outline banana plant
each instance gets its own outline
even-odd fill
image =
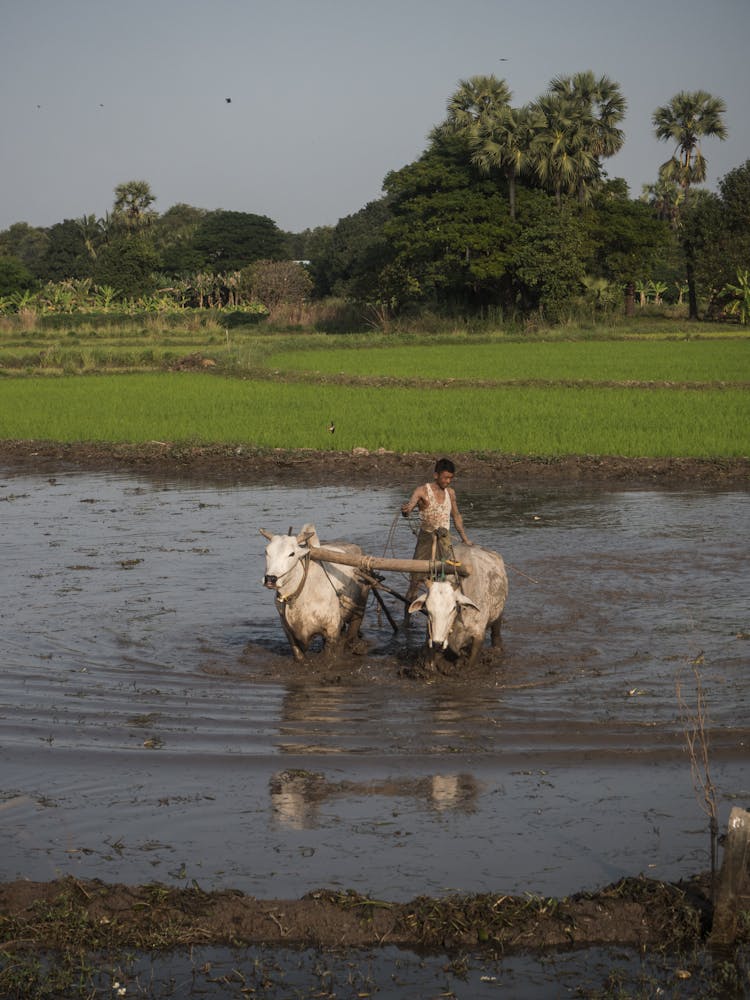
[[[9,298],[12,305],[16,312],[20,312],[24,310],[36,308],[37,302],[37,295],[29,290],[13,292]]]
[[[722,292],[731,294],[732,299],[727,308],[727,312],[731,315],[736,315],[741,325],[748,325],[750,321],[750,273],[748,269],[743,270],[737,269],[737,286],[727,282]]]
[[[96,307],[106,312],[110,309],[114,301],[120,293],[114,287],[107,285],[100,285],[94,286],[93,293]]]
[[[651,281],[637,280],[635,283],[635,290],[639,297],[639,301],[640,307],[644,307],[648,303],[651,286]]]

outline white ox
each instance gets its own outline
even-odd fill
[[[474,664],[483,645],[486,631],[490,628],[492,645],[496,647],[501,645],[501,619],[508,592],[508,584],[504,561],[498,553],[480,547],[457,544],[453,547],[456,559],[470,569],[470,574],[462,579],[462,591],[448,581],[427,581],[428,590],[413,601],[409,608],[410,614],[424,608],[428,617],[428,644],[430,648],[450,649],[458,658],[468,649],[468,667]]]
[[[301,661],[313,638],[319,635],[326,646],[334,647],[341,641],[345,628],[351,640],[357,637],[369,589],[359,578],[356,568],[332,563],[315,561],[310,558],[310,545],[317,547],[321,544],[313,524],[305,524],[298,535],[272,535],[260,528],[261,534],[266,538],[264,587],[276,591],[275,603],[295,660]],[[361,554],[361,549],[353,543],[326,543],[326,547],[343,553]]]

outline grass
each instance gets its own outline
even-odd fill
[[[267,359],[268,366],[281,370],[364,376],[417,377],[428,379],[520,380],[645,381],[700,382],[728,381],[750,382],[750,340],[684,342],[659,340],[655,341],[602,341],[456,344],[362,347],[357,349],[291,350],[273,353]]]
[[[264,448],[300,448],[348,450],[356,446],[397,451],[499,452],[537,456],[583,454],[634,457],[742,457],[750,454],[750,394],[737,389],[709,390],[530,387],[432,389],[428,388],[360,387],[221,378],[189,373],[118,375],[68,376],[52,379],[6,379],[0,383],[0,437],[11,439],[62,441],[228,443]],[[331,419],[336,423],[335,438],[326,430]]]
[[[0,323],[0,437],[7,439],[144,443],[152,441],[348,451],[356,446],[397,451],[494,452],[547,457],[581,454],[633,457],[747,457],[750,452],[747,387],[750,383],[750,340],[735,326],[685,323],[642,316],[613,326],[565,326],[522,334],[518,330],[472,333],[457,327],[453,332],[380,334],[262,333],[255,328],[224,329],[216,322],[178,326],[150,317],[96,326],[91,319],[70,318],[70,327],[19,329],[18,324]],[[212,359],[211,374],[170,370],[191,359],[197,369],[201,358]],[[327,432],[330,420],[336,424],[335,437]]]
[[[368,356],[372,348],[382,348],[376,367],[387,362],[391,349],[397,348],[392,365],[397,368],[406,361],[419,372],[423,361],[418,356],[425,347],[436,377],[457,376],[463,364],[459,356],[479,350],[474,367],[484,376],[484,368],[478,364],[483,352],[493,346],[518,347],[505,357],[523,356],[524,350],[552,343],[563,349],[576,342],[575,365],[583,355],[586,344],[601,346],[603,341],[623,347],[636,341],[711,341],[718,349],[742,337],[742,328],[732,324],[691,324],[662,317],[638,317],[611,323],[522,329],[515,326],[473,329],[465,323],[450,328],[444,323],[434,331],[425,328],[394,333],[327,333],[298,329],[288,332],[271,332],[269,327],[222,325],[222,315],[216,312],[209,316],[188,316],[182,321],[153,314],[124,318],[83,314],[38,317],[25,326],[19,316],[0,316],[0,372],[18,373],[162,368],[181,356],[198,352],[215,359],[223,368],[244,371],[265,367],[302,368],[337,371],[350,369],[354,350]],[[436,348],[451,345],[458,350],[446,362],[435,352]],[[316,354],[299,363],[285,352],[311,350]],[[324,361],[320,352],[339,351],[343,354]],[[411,361],[410,352],[417,350],[417,360]],[[593,358],[607,353],[594,351]]]
[[[276,372],[435,380],[590,382],[750,383],[750,340],[706,341],[626,341],[433,343],[392,345],[379,338],[379,346],[372,347],[373,338],[356,338],[353,346],[331,346],[332,338],[308,337],[316,346],[300,348],[301,337],[248,338],[236,343],[210,343],[196,339],[161,340],[128,338],[122,342],[89,342],[85,344],[36,344],[32,346],[0,347],[0,370],[14,374],[165,370],[192,354],[211,358],[224,372],[251,373],[265,368]]]

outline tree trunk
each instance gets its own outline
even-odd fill
[[[626,283],[625,290],[625,314],[627,317],[631,317],[635,315],[635,284],[632,280]]]
[[[692,246],[686,247],[686,268],[688,291],[689,315],[689,319],[694,320],[698,319],[698,313],[697,296],[695,280],[694,265],[692,257]]]

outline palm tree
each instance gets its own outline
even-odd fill
[[[554,192],[558,205],[562,205],[562,194],[585,193],[587,182],[598,176],[599,168],[587,131],[587,123],[575,105],[566,95],[549,92],[533,103],[534,112],[540,116],[544,124],[536,130],[531,149],[536,174],[543,185]]]
[[[448,101],[446,127],[449,132],[466,134],[475,124],[481,116],[497,116],[508,107],[512,94],[505,80],[493,76],[475,75],[466,80],[460,80],[457,89]]]
[[[577,181],[577,193],[580,204],[588,200],[590,186],[601,178],[602,172],[601,160],[612,156],[620,150],[624,142],[624,132],[619,127],[625,115],[627,104],[618,84],[606,76],[597,77],[589,70],[569,76],[556,77],[550,82],[549,93],[561,99],[566,109],[565,114],[575,133],[575,140],[579,147],[577,157],[581,168]]]
[[[482,173],[489,174],[493,168],[501,169],[507,178],[508,184],[511,219],[515,219],[515,198],[516,178],[530,166],[534,137],[545,122],[543,117],[530,106],[515,109],[507,105],[494,114],[488,112],[480,115],[468,133],[469,146],[472,151],[472,161]]]
[[[91,260],[95,260],[97,256],[98,250],[104,238],[104,228],[101,220],[97,219],[95,215],[91,214],[83,216],[76,220],[76,224],[83,240],[87,252]]]
[[[691,184],[705,182],[707,164],[701,150],[701,138],[714,137],[724,140],[729,133],[723,118],[726,111],[726,105],[723,99],[715,97],[704,91],[687,92],[683,91],[673,97],[668,104],[656,109],[651,117],[657,139],[664,141],[672,141],[675,145],[672,157],[661,166],[659,173],[661,179],[678,182],[684,193],[683,203],[687,203]],[[690,245],[685,245],[689,309],[689,318],[698,319],[697,299],[694,272],[694,248]]]
[[[683,91],[674,96],[667,105],[657,108],[652,115],[653,126],[658,140],[675,142],[674,154],[660,169],[660,176],[677,182],[687,192],[691,184],[706,181],[706,160],[702,154],[700,142],[703,137],[714,137],[724,140],[729,133],[722,117],[726,112],[726,105],[723,99],[714,97],[705,91],[687,92]]]
[[[515,218],[515,179],[526,165],[533,130],[529,123],[530,112],[526,109],[513,109],[510,105],[512,94],[505,80],[491,76],[474,76],[460,81],[457,89],[448,101],[446,121],[434,131],[433,135],[443,132],[460,136],[467,142],[473,163],[483,174],[490,174],[494,168],[502,169],[508,180],[511,218]]]
[[[579,115],[587,119],[591,133],[590,142],[594,154],[598,157],[610,157],[620,150],[624,142],[624,133],[618,126],[623,119],[627,108],[627,103],[620,90],[619,85],[606,76],[596,77],[592,71],[585,71],[566,77],[556,77],[550,82],[550,92],[559,94],[569,100],[578,111]]]
[[[681,205],[684,199],[684,191],[677,182],[661,177],[653,184],[643,184],[640,200],[649,204],[658,218],[669,223],[672,228],[676,228],[678,218]]]
[[[134,180],[117,185],[115,189],[115,199],[113,209],[114,215],[123,222],[126,228],[135,230],[151,220],[153,213],[149,211],[151,204],[156,200],[156,196],[152,193],[149,183],[141,180]]]

